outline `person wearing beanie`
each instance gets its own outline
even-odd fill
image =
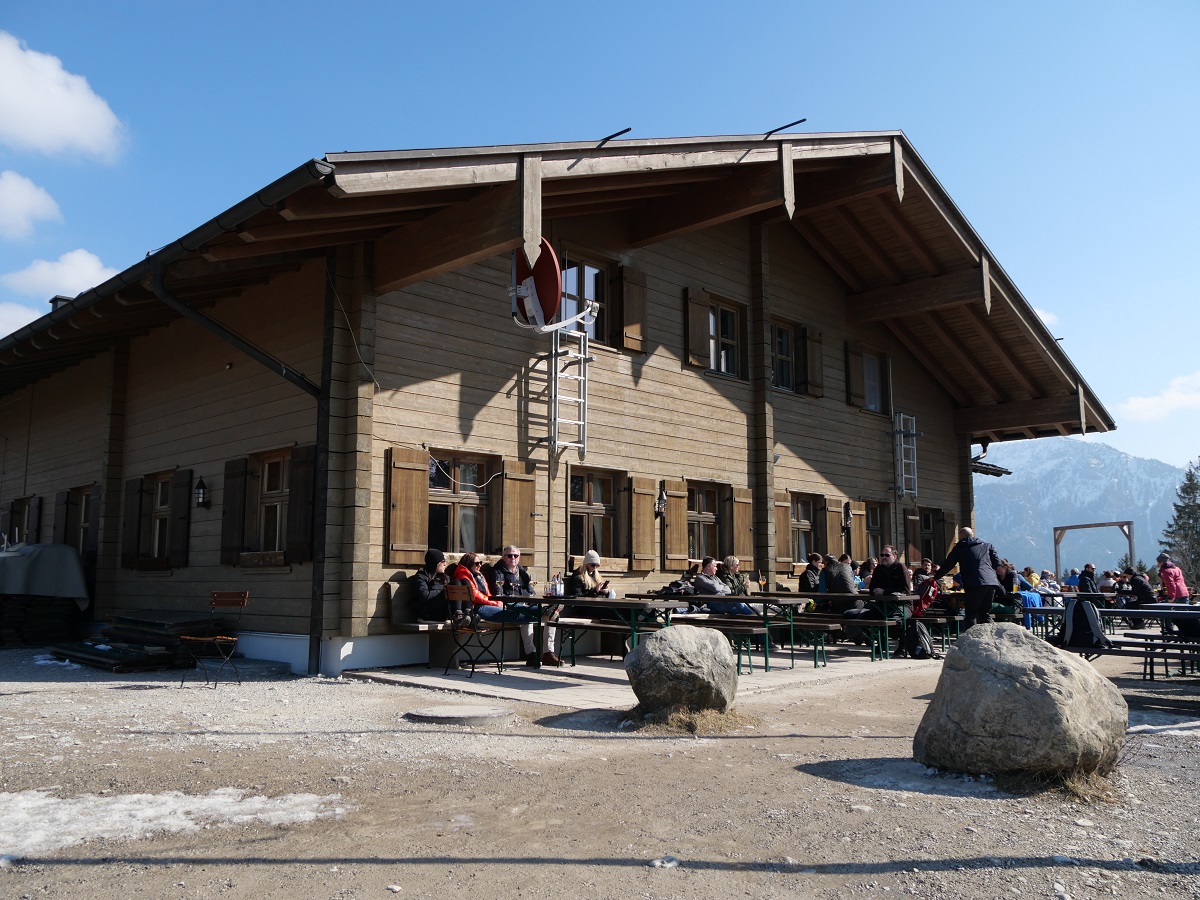
[[[430,548],[425,555],[424,566],[416,571],[409,579],[417,607],[417,622],[425,624],[441,624],[463,615],[463,610],[457,610],[458,615],[454,616],[446,597],[445,588],[447,581],[445,573],[446,565],[444,553],[440,549]]]
[[[1167,553],[1162,553],[1157,557],[1159,578],[1168,602],[1190,603],[1190,593],[1182,572],[1179,566],[1175,564]]]
[[[600,596],[615,597],[615,592],[610,589],[608,580],[603,579],[599,571],[600,557],[597,551],[593,549],[586,553],[582,564],[573,571],[568,578],[566,592],[567,596],[586,597],[595,597]]]

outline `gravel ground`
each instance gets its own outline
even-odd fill
[[[987,781],[936,775],[911,762],[911,740],[940,668],[888,673],[887,665],[839,684],[799,686],[740,702],[743,727],[714,737],[684,737],[620,730],[621,714],[515,704],[512,724],[473,728],[412,723],[403,714],[415,708],[480,699],[345,679],[294,678],[259,668],[241,685],[179,687],[170,673],[119,675],[43,663],[37,650],[2,650],[0,654],[0,896],[22,898],[367,897],[825,897],[906,895],[925,897],[1200,897],[1200,678],[1143,683],[1125,659],[1099,660],[1130,701],[1131,721],[1158,729],[1130,735],[1124,761],[1112,779],[1114,801],[1086,803],[1058,793],[1011,796]]]

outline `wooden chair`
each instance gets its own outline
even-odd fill
[[[206,685],[210,684],[215,690],[221,673],[227,665],[234,670],[238,685],[241,684],[240,673],[233,658],[238,642],[237,631],[240,626],[243,613],[248,601],[249,591],[211,591],[210,596],[210,608],[209,627],[204,634],[183,635],[179,637],[181,646],[186,648],[195,663],[204,672]],[[222,614],[227,614],[235,608],[238,612],[232,628]],[[210,681],[208,661],[221,660]],[[186,678],[186,669],[180,683],[181,688]],[[221,633],[225,629],[230,633]]]
[[[455,619],[451,633],[454,639],[455,647],[448,660],[443,674],[447,674],[454,663],[467,662],[470,668],[469,677],[473,677],[477,664],[496,665],[498,674],[503,672],[504,632],[515,626],[504,623],[483,623],[475,615],[469,614],[465,618]],[[472,592],[469,586],[450,584],[445,587],[447,599],[450,603],[462,603],[465,609],[472,609]],[[500,643],[498,655],[495,648],[498,639]]]

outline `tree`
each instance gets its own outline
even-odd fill
[[[1147,573],[1147,568],[1145,562],[1139,558],[1135,564],[1130,556],[1127,552],[1118,560],[1117,567],[1118,571],[1122,572],[1127,568],[1134,568],[1137,573]]]
[[[1198,471],[1200,464],[1200,460],[1187,467],[1183,481],[1177,489],[1177,499],[1173,506],[1173,515],[1166,528],[1160,541],[1162,548],[1182,570],[1185,581],[1189,586],[1197,585],[1197,578],[1200,574],[1200,475]]]

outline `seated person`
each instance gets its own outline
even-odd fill
[[[889,545],[882,548],[879,558],[879,564],[873,571],[870,583],[870,591],[872,595],[895,594],[911,594],[913,590],[911,575],[905,565],[899,561],[895,549]]]
[[[735,596],[748,596],[750,593],[748,576],[740,572],[740,561],[736,556],[726,556],[722,564],[718,566],[717,577],[730,588],[730,595]]]
[[[600,557],[596,550],[589,550],[585,555],[583,563],[568,576],[565,592],[568,596],[581,597],[601,597],[616,598],[616,592],[610,588],[609,580],[603,579],[599,571]]]
[[[1060,595],[1063,591],[1054,576],[1049,570],[1043,570],[1040,576],[1039,583],[1036,589],[1038,593],[1047,594]]]
[[[1022,570],[1022,574],[1030,584],[1032,590],[1036,590],[1040,582],[1040,578],[1037,573],[1035,573],[1031,566],[1027,566]]]
[[[934,571],[934,565],[931,559],[927,558],[923,558],[919,569],[912,574],[912,583],[914,591],[919,593],[925,582],[936,577]]]
[[[445,588],[447,581],[445,556],[441,550],[432,548],[426,551],[424,566],[416,571],[409,579],[417,609],[417,622],[427,624],[439,624],[463,618],[469,612],[462,608],[461,602],[449,603],[446,597]]]
[[[828,578],[831,571],[837,564],[837,559],[830,554],[823,555],[823,566],[819,574],[818,590],[821,592],[831,592],[828,583]]]
[[[799,577],[799,592],[815,592],[820,590],[820,576],[823,563],[821,555],[816,553],[810,553],[807,558],[807,566]]]
[[[697,595],[729,597],[733,594],[730,587],[718,577],[716,558],[707,555],[702,561],[700,572],[696,575],[693,584]],[[748,604],[741,602],[706,600],[705,604],[710,612],[719,614],[754,615],[754,612]]]
[[[520,565],[520,549],[509,544],[503,548],[501,559],[493,566],[491,589],[496,596],[511,597],[534,597],[534,584],[526,568]],[[558,630],[548,626],[542,629],[543,643],[541,661],[545,665],[562,666],[561,660],[554,652]],[[535,605],[507,602],[505,612],[520,614],[526,618],[510,618],[505,621],[533,622],[537,620],[539,608]],[[537,664],[537,652],[533,645],[533,625],[528,625],[522,629],[522,638],[526,656],[526,664],[532,666]],[[558,610],[554,610],[550,618],[557,618]]]
[[[851,557],[844,553],[838,559],[834,561],[832,566],[827,563],[825,574],[827,591],[832,594],[857,594],[857,585],[851,567]]]
[[[866,590],[871,588],[872,578],[876,569],[879,565],[879,561],[872,557],[869,558],[860,563],[851,562],[851,568],[855,575],[857,585],[859,590]]]

